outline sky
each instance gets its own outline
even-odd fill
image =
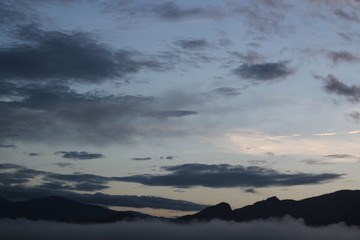
[[[360,0],[245,0],[241,1],[199,0],[194,1],[96,0],[5,0],[0,2],[0,165],[0,196],[13,200],[20,200],[56,195],[119,209],[132,209],[160,216],[176,216],[197,211],[220,202],[228,202],[234,209],[274,196],[283,199],[300,199],[344,189],[357,189],[360,182],[360,151],[357,143],[360,139],[360,85],[359,80]]]

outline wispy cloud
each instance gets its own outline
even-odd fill
[[[316,78],[323,80],[324,84],[324,88],[326,92],[334,94],[345,97],[351,102],[359,102],[360,98],[360,86],[354,85],[349,86],[332,75],[328,75],[327,77],[317,76],[313,76]]]
[[[338,134],[333,132],[329,132],[327,133],[319,133],[313,135],[315,136],[334,136]]]
[[[288,67],[288,62],[279,62],[275,63],[271,63],[251,64],[244,64],[234,70],[233,73],[238,76],[244,79],[248,79],[253,81],[254,82],[272,82],[277,81],[286,77],[294,73],[294,70]]]

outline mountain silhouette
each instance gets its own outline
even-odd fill
[[[190,221],[194,219],[200,220],[204,220],[206,221],[214,219],[227,219],[228,216],[231,215],[232,211],[231,206],[227,203],[223,202],[218,204],[217,205],[208,207],[197,213],[193,215],[188,215],[180,217],[174,220],[175,222],[182,223]]]
[[[273,218],[279,218],[287,216],[290,216],[297,219],[303,219],[306,225],[319,226],[343,222],[349,225],[360,225],[360,190],[343,190],[315,197],[307,198],[299,201],[291,200],[280,200],[276,197],[272,197],[235,210],[227,209],[225,202],[205,209],[198,213],[177,218],[173,221],[180,223],[184,223],[194,221],[207,221],[215,219],[238,221],[239,222]]]
[[[360,190],[343,190],[323,195],[300,200],[280,200],[275,196],[238,209],[232,210],[229,204],[224,202],[208,207],[197,213],[176,218],[170,221],[178,223],[186,223],[194,221],[209,221],[215,219],[243,222],[248,221],[275,218],[281,218],[287,216],[297,219],[303,219],[305,224],[313,226],[320,226],[338,223],[342,222],[348,225],[355,225],[360,226]],[[0,197],[0,218],[24,218],[32,220],[46,220],[66,222],[97,223],[103,223],[127,220],[135,220],[144,219],[169,221],[171,219],[153,217],[153,216],[132,211],[117,211],[94,205],[82,203],[61,197],[51,196],[45,198],[16,202],[9,201]]]
[[[128,212],[120,212],[112,210],[99,206],[82,203],[64,198],[53,196],[43,198],[17,202],[11,202],[4,199],[0,198],[0,218],[24,218],[32,220],[48,220],[70,222],[110,222],[122,220],[128,220],[135,219],[134,215]]]

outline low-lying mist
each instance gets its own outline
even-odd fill
[[[182,225],[160,222],[122,222],[107,224],[72,224],[40,221],[18,220],[0,220],[0,235],[1,239],[12,240],[34,239],[39,240],[46,239],[57,240],[61,240],[65,239],[70,240],[75,239],[79,240],[83,239],[90,240],[104,239],[108,240],[129,239],[135,240],[164,239],[178,240],[191,239],[202,239],[213,240],[217,239],[228,240],[234,239],[261,240],[289,240],[287,239],[298,240],[312,239],[321,240],[358,240],[360,235],[360,228],[356,227],[349,227],[342,224],[331,225],[324,227],[312,227],[306,226],[302,221],[287,218],[280,220],[258,221],[243,223],[216,221],[205,223],[197,223]]]

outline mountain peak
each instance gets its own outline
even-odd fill
[[[276,196],[272,196],[272,197],[266,199],[265,202],[279,202],[280,201]]]
[[[213,206],[208,207],[204,209],[198,213],[198,217],[200,217],[206,219],[221,218],[228,215],[232,210],[229,204],[225,202],[222,202],[218,204]]]

